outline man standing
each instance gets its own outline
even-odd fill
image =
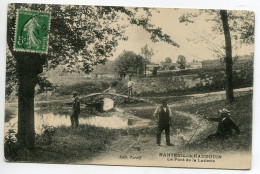
[[[238,127],[232,120],[230,117],[230,111],[226,110],[228,109],[223,108],[222,110],[219,110],[220,116],[217,118],[210,118],[206,117],[209,121],[213,121],[218,122],[218,127],[216,133],[209,135],[206,139],[206,140],[210,140],[214,138],[221,138],[219,139],[227,138],[233,135],[233,129],[237,135],[241,132],[240,131]]]
[[[131,76],[129,76],[129,80],[127,85],[128,87],[128,95],[129,99],[131,97],[133,97],[133,86],[136,84],[131,80]]]
[[[75,127],[78,127],[79,123],[78,118],[79,113],[80,115],[80,102],[78,97],[78,93],[77,92],[73,92],[74,101],[73,102],[73,111],[71,117],[70,116],[71,122],[71,127],[74,127],[75,124]]]
[[[157,146],[160,146],[161,140],[161,135],[163,130],[165,131],[166,141],[166,145],[168,146],[172,146],[174,145],[170,143],[170,122],[171,122],[170,118],[172,117],[172,113],[170,109],[167,105],[167,101],[166,99],[162,101],[162,105],[158,107],[155,111],[153,115],[155,119],[158,124],[157,135],[156,140]]]

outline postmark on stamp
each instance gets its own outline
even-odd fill
[[[14,46],[14,50],[17,51],[34,52],[43,53],[47,53],[48,49],[48,33],[50,26],[50,20],[51,16],[49,12],[30,11],[22,10],[18,10],[17,12],[16,29]]]

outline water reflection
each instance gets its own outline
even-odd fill
[[[35,132],[40,135],[43,131],[43,125],[54,126],[52,127],[67,126],[71,126],[70,117],[71,116],[67,115],[53,114],[52,112],[48,113],[39,113],[35,112]],[[96,116],[85,118],[79,118],[79,123],[84,125],[84,124],[107,128],[118,129],[124,128],[128,126],[128,119],[124,119],[119,117],[117,112],[115,114],[109,117]],[[18,118],[17,116],[13,118],[10,121],[5,123],[6,130],[11,129],[15,130],[17,133],[17,126]]]

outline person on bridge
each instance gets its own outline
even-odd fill
[[[210,135],[205,139],[207,140],[211,140],[215,138],[219,138],[222,139],[227,138],[233,135],[233,130],[235,131],[236,135],[240,134],[240,132],[239,128],[233,121],[230,117],[230,111],[226,110],[228,109],[223,108],[222,110],[219,110],[220,116],[217,118],[211,118],[205,117],[207,120],[212,121],[218,122],[218,127],[216,133]]]
[[[156,139],[156,142],[157,146],[160,146],[161,142],[161,135],[164,129],[165,132],[166,140],[166,145],[168,146],[172,146],[174,145],[170,143],[170,127],[172,114],[171,110],[167,105],[167,101],[165,98],[162,102],[162,105],[157,108],[156,109],[153,115],[153,116],[158,124]]]
[[[129,76],[129,80],[127,84],[128,88],[128,95],[129,99],[131,97],[133,97],[133,86],[136,84],[131,80],[131,76]]]
[[[78,127],[79,123],[78,117],[80,113],[80,101],[78,97],[78,93],[77,92],[73,92],[74,101],[73,102],[73,108],[72,108],[73,110],[72,115],[70,117],[71,123],[71,127]]]

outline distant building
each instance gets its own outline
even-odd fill
[[[160,65],[161,69],[164,70],[174,70],[180,68],[180,64],[176,63],[171,63],[161,62]]]
[[[186,64],[186,68],[195,69],[203,68],[202,67],[202,62],[189,62],[187,63]]]
[[[156,68],[159,68],[160,67],[159,64],[147,64],[146,66],[146,70],[149,71],[153,71],[155,67]]]

